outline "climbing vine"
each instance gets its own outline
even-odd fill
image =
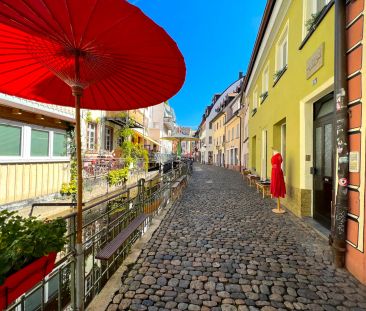
[[[66,145],[67,143],[70,157],[70,181],[67,183],[63,183],[60,191],[61,195],[71,196],[73,202],[76,202],[77,186],[77,167],[76,152],[75,133],[74,128],[70,127],[66,132],[67,136]]]
[[[108,173],[107,179],[110,185],[115,185],[126,181],[129,171],[130,167],[136,165],[138,159],[143,159],[144,168],[147,172],[148,167],[149,159],[148,151],[138,144],[133,142],[131,138],[134,133],[131,127],[131,121],[127,120],[126,125],[119,131],[119,135],[121,139],[120,149],[123,157],[125,161],[125,168],[117,170],[114,170]]]

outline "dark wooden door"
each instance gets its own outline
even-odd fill
[[[314,203],[313,218],[329,229],[331,225],[331,206],[332,202],[333,180],[333,133],[334,129],[333,122],[333,109],[334,103],[332,93],[319,102],[315,104],[314,123],[314,152],[313,175]]]

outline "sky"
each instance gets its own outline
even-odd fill
[[[196,129],[200,122],[206,106],[210,104],[213,94],[223,92],[230,84],[238,79],[240,71],[246,71],[265,6],[266,0],[251,1],[247,0],[130,0],[129,2],[136,5],[148,16],[165,29],[177,43],[185,59],[187,71],[185,83],[179,93],[169,100],[169,104],[174,108],[177,118],[177,123],[181,126],[188,126]]]

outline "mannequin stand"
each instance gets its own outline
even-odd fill
[[[273,212],[277,214],[282,214],[286,212],[285,210],[281,209],[280,202],[280,198],[277,198],[277,207],[276,209],[272,209],[272,213]]]

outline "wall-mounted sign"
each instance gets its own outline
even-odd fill
[[[350,152],[349,155],[349,172],[354,173],[359,173],[359,152]]]
[[[308,79],[322,67],[324,63],[324,43],[322,43],[313,54],[307,61],[306,66],[306,78]]]

